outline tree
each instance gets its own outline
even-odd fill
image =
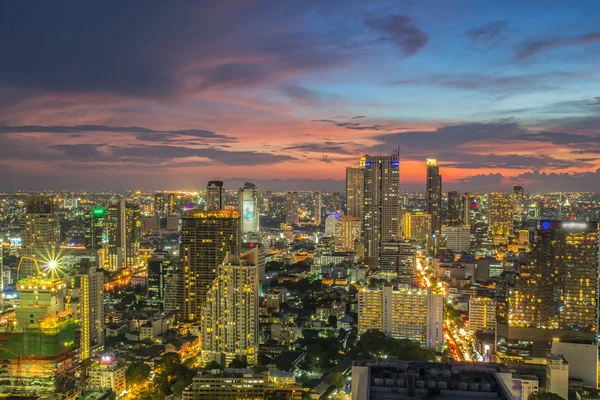
[[[178,379],[176,383],[171,386],[171,391],[174,396],[179,397],[180,397],[185,389],[189,384],[190,383],[186,381],[181,379]]]
[[[337,317],[333,315],[330,315],[328,318],[328,325],[334,328],[337,326]]]
[[[221,365],[219,363],[215,361],[211,361],[206,368],[206,369],[210,370],[217,369],[222,369]]]
[[[529,395],[528,399],[531,400],[565,400],[565,399],[557,394],[549,392],[544,392],[542,393],[534,393]]]
[[[346,380],[346,379],[342,373],[338,372],[334,372],[330,375],[329,379],[330,383],[336,387],[338,389],[342,388]]]
[[[293,367],[291,362],[288,360],[280,358],[279,357],[276,361],[276,368],[281,371],[288,371]]]
[[[247,368],[248,366],[248,365],[247,361],[243,360],[234,359],[229,365],[229,368]]]
[[[391,358],[414,361],[435,361],[436,354],[434,350],[422,348],[420,344],[416,341],[405,339],[396,339],[389,337],[379,330],[369,330],[361,335],[360,339],[349,353],[352,359]]]
[[[128,368],[126,372],[126,378],[128,386],[137,385],[143,383],[147,381],[150,375],[151,370],[149,366],[142,362],[133,362]]]

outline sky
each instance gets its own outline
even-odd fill
[[[118,1],[0,1],[0,190],[37,189],[103,190],[202,189],[208,180],[221,179],[232,189],[249,180],[266,190],[344,190],[345,168],[357,164],[363,154],[388,154],[399,148],[401,159],[401,190],[425,190],[425,158],[438,158],[445,190],[483,191],[508,190],[517,183],[529,191],[598,191],[600,179],[600,1],[531,0],[475,1],[328,0]]]

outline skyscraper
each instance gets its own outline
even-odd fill
[[[431,215],[427,213],[419,212],[412,213],[408,212],[404,212],[402,219],[402,227],[404,238],[409,239],[416,240],[424,242],[431,232]]]
[[[20,221],[22,242],[21,255],[41,260],[45,260],[53,258],[58,252],[60,243],[60,225],[58,217],[54,212],[53,198],[44,196],[27,197],[26,204],[26,211],[22,216]],[[17,279],[37,276],[37,269],[34,262],[23,258]]]
[[[173,192],[169,192],[167,196],[167,202],[166,206],[168,215],[172,216],[174,215],[178,215],[180,210],[179,208],[178,199],[177,193]]]
[[[154,211],[155,215],[160,216],[165,214],[165,202],[164,193],[162,192],[155,192],[154,201]]]
[[[382,246],[381,267],[381,272],[385,274],[393,276],[399,283],[410,285],[415,275],[415,266],[416,252],[417,250],[415,242],[408,240],[391,240],[393,241],[384,242]]]
[[[356,217],[362,220],[364,213],[364,173],[366,158],[362,156],[359,165],[346,168],[346,215]]]
[[[136,267],[139,263],[139,249],[141,233],[141,220],[139,208],[136,204],[128,203],[123,199],[119,201],[111,203],[108,208],[106,224],[106,233],[108,240],[108,268],[111,270]]]
[[[398,237],[399,225],[399,172],[399,155],[396,153],[389,156],[365,156],[364,179],[364,206],[363,229],[365,248],[365,255],[366,263],[372,267],[378,267],[380,258],[382,243]]]
[[[552,340],[596,343],[598,328],[598,228],[597,222],[553,221],[540,221],[530,258],[519,270],[514,285],[508,289],[505,303],[498,306],[498,352],[501,356],[518,357],[543,357],[548,354]]]
[[[239,254],[240,244],[240,215],[238,210],[223,210],[205,211],[191,210],[186,212],[182,218],[182,227],[180,249],[180,264],[183,269],[184,277],[184,303],[179,306],[180,315],[186,320],[199,320],[201,313],[201,307],[206,298],[207,291],[217,276],[217,268],[228,253]]]
[[[322,207],[321,198],[321,193],[319,192],[314,192],[313,195],[313,218],[315,225],[319,226],[321,223],[321,205]]]
[[[152,257],[147,260],[147,295],[148,299],[154,302],[164,302],[165,295],[166,277],[173,272],[172,267],[172,261],[167,252],[158,250],[153,253]]]
[[[223,181],[219,181],[213,180],[214,181],[209,181],[206,187],[206,210],[219,210],[224,209],[224,192]]]
[[[258,273],[259,249],[255,248],[243,253],[238,257],[228,253],[223,261],[217,268],[216,278],[206,292],[206,301],[202,313],[201,327],[202,335],[202,346],[201,359],[204,366],[214,360],[226,368],[233,360],[245,361],[250,365],[256,365],[258,358]]]
[[[241,226],[241,233],[256,233],[260,231],[259,226],[259,215],[258,192],[256,185],[247,181],[242,189],[241,187],[238,192],[238,203],[240,215],[242,215]]]
[[[458,226],[462,225],[463,220],[462,203],[460,194],[456,191],[449,191],[448,194],[448,201],[447,224],[449,226]]]
[[[291,225],[299,225],[299,198],[297,192],[288,192],[286,196],[286,200],[285,215],[286,224]]]
[[[512,235],[513,231],[513,207],[511,197],[505,193],[493,192],[495,193],[489,193],[487,198],[488,220],[488,230],[491,237],[508,237]]]
[[[513,216],[516,221],[522,221],[525,209],[524,198],[524,190],[522,186],[515,185],[513,188],[512,196],[513,212]]]
[[[461,225],[472,225],[473,222],[471,216],[471,211],[474,199],[473,194],[469,193],[464,193],[461,197],[461,206],[462,214]]]
[[[442,178],[439,172],[436,159],[427,159],[426,163],[427,167],[427,182],[426,186],[427,204],[427,213],[431,214],[432,220],[432,233],[439,233],[441,226],[441,208],[442,186]]]
[[[82,361],[91,357],[94,347],[99,348],[104,342],[104,274],[89,264],[89,260],[81,260],[80,269],[77,279],[79,283],[79,303],[78,307],[80,323],[80,358]]]
[[[85,220],[85,236],[86,248],[98,250],[103,247],[106,218],[107,213],[105,209],[101,207],[96,207],[86,214],[84,218]]]

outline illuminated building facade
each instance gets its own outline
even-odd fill
[[[432,219],[430,214],[419,212],[410,213],[410,212],[403,213],[402,222],[402,228],[405,238],[408,239],[425,242],[431,231],[431,227]]]
[[[240,215],[242,216],[241,221],[241,233],[257,233],[260,231],[259,224],[259,217],[258,190],[257,186],[247,181],[242,189],[241,187],[238,192],[238,202]]]
[[[20,222],[22,242],[21,253],[22,256],[31,257],[40,260],[46,260],[55,256],[58,252],[60,244],[60,224],[59,219],[54,210],[53,198],[44,196],[33,196],[26,199],[26,211],[22,216]],[[37,276],[37,269],[32,260],[23,259],[20,268],[18,279]]]
[[[394,338],[418,340],[422,345],[436,349],[441,347],[443,338],[443,294],[434,294],[430,288],[426,291],[402,288],[394,291],[391,286],[387,286],[382,289],[363,289],[358,292],[358,330],[360,334],[372,329],[377,329]]]
[[[489,235],[492,237],[508,237],[512,236],[513,230],[513,206],[511,196],[505,193],[496,193],[489,193],[487,197],[487,205],[488,215],[487,213]]]
[[[219,181],[213,180],[214,181],[209,181],[206,187],[206,210],[220,210],[224,209],[224,190],[223,181]]]
[[[315,225],[319,226],[321,223],[321,209],[322,205],[321,198],[321,193],[319,192],[314,192],[313,195],[313,218]]]
[[[496,327],[496,301],[491,298],[472,296],[469,300],[469,329],[471,333],[474,333],[481,330],[491,330],[495,331]]]
[[[512,194],[513,216],[516,221],[522,221],[525,213],[526,212],[525,207],[524,190],[522,186],[516,185],[513,188]]]
[[[286,196],[285,215],[285,220],[286,224],[291,225],[299,225],[299,197],[297,192],[288,192]]]
[[[416,244],[409,240],[399,240],[390,241],[382,243],[381,260],[380,267],[382,273],[393,276],[400,283],[410,285],[412,280],[415,276],[415,272]]]
[[[156,216],[161,216],[165,215],[165,200],[164,193],[162,192],[156,192],[154,196],[154,212]]]
[[[109,204],[106,225],[106,232],[108,240],[107,246],[108,270],[115,270],[125,268],[133,268],[139,264],[139,249],[141,233],[141,220],[139,208],[136,204],[128,203],[124,199]]]
[[[364,173],[366,157],[362,157],[358,166],[355,166],[346,168],[346,215],[356,217],[362,220],[364,213]]]
[[[171,216],[178,215],[179,215],[180,207],[179,208],[178,196],[176,192],[169,192],[167,196],[167,205],[166,203],[167,214]]]
[[[398,237],[400,208],[399,183],[399,155],[396,153],[389,156],[365,156],[364,173],[364,200],[363,235],[366,263],[373,268],[378,266],[380,261],[382,243]]]
[[[238,257],[229,253],[218,267],[216,278],[212,283],[206,294],[206,303],[202,310],[201,327],[202,344],[201,361],[203,365],[207,365],[214,360],[223,366],[227,366],[234,360],[244,360],[250,365],[255,365],[258,360],[258,290],[259,278],[258,274],[259,252],[258,247],[243,253]]]
[[[446,248],[455,252],[470,252],[470,230],[469,226],[445,226],[441,228],[441,236],[446,242]]]
[[[100,347],[104,342],[104,276],[102,272],[97,270],[86,261],[82,261],[79,273],[76,278],[79,284],[80,291],[78,309],[80,324],[80,358],[82,361],[92,357],[94,350]]]
[[[458,226],[462,225],[463,219],[463,214],[461,196],[458,191],[452,191],[448,193],[448,199],[447,222],[447,226]]]
[[[163,302],[165,298],[166,276],[173,272],[173,268],[172,261],[168,253],[164,251],[155,251],[152,256],[147,262],[147,296],[149,300]]]
[[[552,341],[576,341],[580,343],[597,343],[598,319],[598,224],[594,222],[564,221],[546,221],[540,221],[529,259],[519,270],[513,286],[509,287],[505,301],[498,305],[497,352],[502,357],[544,357],[548,352]]]
[[[439,173],[439,167],[436,159],[426,159],[427,173],[426,191],[427,201],[427,213],[431,215],[432,220],[431,233],[439,233],[441,226],[441,211],[442,189],[442,177]]]
[[[126,389],[126,374],[127,366],[123,363],[118,361],[111,355],[103,355],[91,365],[89,369],[90,385],[96,389],[108,389],[113,391],[117,396]]]
[[[180,264],[183,269],[184,277],[184,287],[183,304],[178,308],[184,320],[196,320],[200,318],[201,307],[206,298],[206,294],[217,275],[217,268],[223,261],[228,253],[238,254],[240,247],[240,215],[238,210],[225,210],[205,211],[191,210],[186,212],[182,218],[182,227],[180,247]]]
[[[101,207],[96,207],[85,215],[85,238],[86,248],[98,250],[102,249],[104,242],[106,219],[107,213],[105,209]]]

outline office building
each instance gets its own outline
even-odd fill
[[[598,377],[598,346],[595,344],[573,343],[557,341],[553,341],[550,354],[560,354],[569,363],[569,379],[580,379],[585,387],[597,387]]]
[[[430,234],[432,221],[430,214],[419,212],[409,213],[411,212],[405,212],[402,217],[402,227],[404,238],[424,242]]]
[[[524,190],[522,186],[516,185],[513,188],[512,194],[513,216],[516,221],[523,221],[525,212],[525,207]]]
[[[569,364],[561,354],[549,354],[546,358],[546,392],[557,394],[559,396],[564,399],[569,399]]]
[[[516,357],[546,357],[552,341],[587,343],[597,343],[598,321],[598,224],[594,222],[566,221],[545,221],[540,221],[529,259],[520,267],[513,286],[509,287],[503,303],[498,305],[498,355],[505,358]]]
[[[222,366],[227,366],[234,360],[245,361],[250,365],[255,365],[258,360],[258,289],[259,279],[258,272],[259,250],[255,248],[243,253],[239,256],[228,254],[218,267],[216,277],[206,294],[206,301],[202,311],[201,325],[202,329],[202,344],[201,361],[203,365],[207,365],[214,360]]]
[[[288,192],[286,196],[285,213],[285,220],[286,224],[291,225],[299,225],[299,198],[297,192]]]
[[[387,275],[392,276],[400,283],[410,285],[415,276],[415,264],[417,248],[416,243],[409,240],[405,240],[397,239],[398,240],[387,241],[382,244],[381,259],[381,272]]]
[[[427,291],[413,289],[401,288],[395,291],[391,286],[387,286],[382,289],[361,289],[358,293],[358,330],[360,334],[372,329],[377,329],[394,338],[418,340],[423,346],[439,349],[442,344],[443,336],[443,295],[433,293],[430,287]]]
[[[223,181],[209,181],[206,187],[206,210],[221,210],[225,208],[224,200],[224,196],[225,190],[223,185]]]
[[[497,193],[489,193],[487,197],[487,209],[488,213],[487,217],[488,221],[488,232],[491,237],[508,237],[512,235],[513,231],[513,210],[512,199],[508,194],[495,192]]]
[[[322,209],[321,193],[319,192],[314,192],[313,195],[313,218],[315,225],[320,226],[321,224],[321,207]]]
[[[194,321],[200,318],[201,307],[206,298],[206,293],[217,276],[218,265],[222,263],[228,253],[238,254],[240,247],[240,215],[238,210],[221,210],[207,211],[189,210],[182,216],[182,229],[179,255],[181,268],[184,272],[184,301],[179,307],[180,315],[186,320]]]
[[[474,333],[481,330],[490,330],[495,331],[496,327],[496,301],[491,298],[472,296],[469,300],[469,331],[474,334]]]
[[[147,296],[148,300],[156,302],[163,302],[165,298],[166,277],[173,272],[173,264],[168,252],[164,251],[158,251],[158,250],[153,253],[152,257],[147,260]]]
[[[80,361],[88,360],[93,355],[94,351],[100,348],[104,343],[104,275],[101,271],[97,271],[95,267],[91,266],[88,259],[81,260],[79,273],[76,278],[79,289],[79,294],[78,315],[80,322]]]
[[[461,205],[462,217],[460,225],[468,226],[472,225],[475,221],[475,212],[474,210],[478,205],[473,194],[469,193],[464,193],[461,197]]]
[[[102,248],[104,243],[104,232],[106,221],[106,210],[101,207],[96,207],[86,214],[84,218],[85,228],[85,242],[86,248],[98,250]]]
[[[462,225],[463,219],[463,212],[462,208],[463,204],[461,199],[461,195],[456,191],[448,192],[448,198],[447,221],[447,226],[458,226]]]
[[[118,269],[127,268],[136,268],[139,264],[139,249],[141,233],[141,220],[139,208],[136,204],[128,203],[123,199],[119,201],[111,203],[108,208],[106,224],[107,247],[108,269],[113,271]]]
[[[259,227],[258,188],[252,183],[246,182],[243,188],[240,188],[238,192],[238,200],[240,215],[242,216],[241,223],[241,233],[257,233],[260,231]]]
[[[431,215],[432,220],[431,233],[439,233],[441,228],[441,211],[442,189],[442,177],[439,172],[436,159],[427,159],[426,163],[427,169],[427,182],[426,186],[427,206],[426,212]]]
[[[389,156],[365,156],[364,177],[364,200],[363,235],[366,264],[373,268],[379,266],[382,243],[399,237],[399,220],[400,212],[399,203],[400,199],[399,192],[399,155],[396,153]]]
[[[154,199],[154,214],[157,216],[161,216],[165,215],[166,209],[164,193],[162,192],[155,192]]]
[[[364,177],[366,157],[362,157],[360,161],[359,165],[346,168],[346,215],[356,217],[362,220],[364,213]]]
[[[178,320],[182,321],[189,317],[189,304],[186,300],[186,293],[189,292],[189,286],[186,282],[186,276],[183,270],[179,269],[174,271],[169,275],[166,276],[164,280],[165,284],[164,301],[164,312],[174,312],[176,315]]]
[[[169,192],[167,195],[166,211],[169,216],[179,215],[180,208],[179,205],[178,196],[176,192]]]
[[[60,225],[58,216],[54,211],[53,198],[44,196],[33,196],[26,199],[26,209],[20,220],[22,243],[20,254],[25,257],[30,257],[40,261],[53,259],[58,253],[60,242]],[[35,263],[29,259],[23,258],[17,279],[20,279],[37,276],[37,269]]]
[[[20,297],[20,304],[13,312],[3,316],[0,322],[0,358],[3,362],[2,378],[0,382],[0,394],[11,396],[29,396],[47,398],[56,392],[57,377],[72,367],[76,349],[75,340],[76,323],[70,309],[66,309],[64,301],[67,284],[62,280],[32,277],[20,280],[17,285]]]
[[[117,360],[110,354],[103,355],[90,366],[89,370],[90,384],[92,388],[97,389],[112,390],[112,392],[118,395],[126,389],[126,374],[127,366],[123,363]]]
[[[341,216],[337,221],[336,219],[335,240],[336,250],[349,252],[356,251],[361,237],[362,222],[359,218],[351,216]]]
[[[441,236],[446,242],[446,248],[455,252],[461,253],[462,252],[470,252],[470,230],[469,226],[445,226],[441,228]]]

